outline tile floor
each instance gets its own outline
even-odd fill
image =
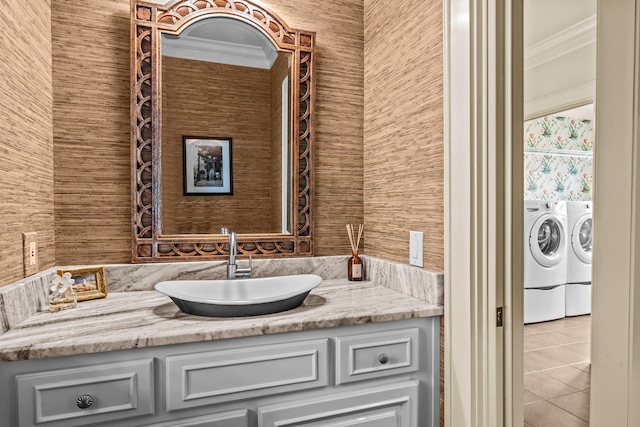
[[[525,325],[524,330],[524,411],[525,427],[581,427],[589,425],[590,359],[590,315],[565,318],[548,322]]]

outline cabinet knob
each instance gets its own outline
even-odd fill
[[[81,409],[86,409],[90,407],[93,403],[93,399],[91,395],[83,395],[79,397],[78,397],[76,401],[77,406]]]
[[[383,365],[388,363],[390,359],[388,355],[389,354],[383,353],[379,355],[378,359],[381,364],[383,364]]]

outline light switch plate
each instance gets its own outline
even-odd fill
[[[26,277],[35,274],[39,271],[38,266],[37,241],[37,232],[30,232],[28,233],[23,233],[23,255],[24,277]]]
[[[410,265],[421,267],[424,267],[424,232],[420,231],[410,231]]]

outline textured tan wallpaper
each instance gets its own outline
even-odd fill
[[[52,8],[54,105],[54,130],[57,263],[122,263],[131,261],[130,133],[129,110],[129,0],[113,0],[97,3],[56,0]],[[317,78],[314,212],[315,255],[346,254],[349,246],[343,224],[363,221],[363,160],[362,149],[363,127],[363,54],[364,42],[362,1],[267,0],[263,3],[293,27],[317,32]]]
[[[441,0],[398,0],[392,8],[386,7],[388,3],[378,0],[365,0],[365,90],[364,131],[364,204],[366,227],[365,252],[370,255],[404,263],[409,263],[409,230],[424,231],[424,268],[431,271],[444,271],[444,158],[443,135],[444,122],[443,97],[443,6]],[[444,321],[441,325],[440,365],[440,426],[444,426]]]
[[[409,263],[409,230],[425,231],[424,269],[432,271],[444,271],[444,202],[443,95],[443,17],[441,0],[398,0],[389,8],[387,2],[379,0],[365,0],[365,98],[364,121],[364,207],[366,226],[365,252],[370,255],[404,263]]]
[[[330,1],[326,2],[271,0],[265,3],[294,27],[317,31],[317,78],[315,178],[315,247],[317,256],[349,252],[343,224],[366,220],[366,253],[402,262],[408,259],[408,230],[425,230],[425,268],[441,272],[443,248],[442,51],[441,3],[402,0],[395,8],[386,8],[377,0],[366,0],[366,49],[364,45],[363,1]],[[101,8],[68,0],[58,0],[52,6],[53,103],[57,263],[129,262],[131,241],[129,99],[129,1],[115,0],[101,3]],[[23,13],[24,3],[14,1],[11,9],[16,16],[37,16]],[[53,258],[53,249],[43,248],[40,259]],[[45,195],[52,183],[50,179],[39,186]],[[34,49],[46,51],[46,41],[34,43]],[[389,25],[405,28],[402,32],[387,32]],[[364,51],[366,55],[366,86],[363,82]],[[1,247],[15,248],[15,238]],[[16,49],[11,43],[4,43],[3,49]],[[366,131],[363,150],[363,114]],[[40,17],[40,24],[45,26],[46,18]],[[365,87],[367,107],[364,112]],[[47,144],[37,144],[40,151]]]
[[[267,5],[292,27],[317,32],[316,88],[316,139],[314,161],[315,170],[314,219],[314,255],[350,254],[349,243],[345,228],[345,223],[360,223],[364,221],[363,206],[363,113],[364,91],[363,75],[364,59],[363,0],[330,0],[326,1],[304,0],[299,1],[283,0],[268,0],[261,3]]]
[[[97,3],[68,0],[55,0],[52,5],[53,108],[55,188],[56,261],[57,265],[131,262],[130,134],[129,83],[129,0],[110,0]]]
[[[52,112],[51,49],[50,35],[51,31],[49,1],[27,2],[20,0],[3,1],[0,25],[4,30],[0,33],[0,140],[0,253],[0,287],[23,277],[22,232],[38,232],[38,246],[39,268],[45,269],[55,265],[54,226]]]
[[[168,57],[163,57],[163,101],[162,168],[163,234],[219,233],[221,226],[240,233],[262,233],[271,231],[271,209],[264,209],[271,204],[271,187],[272,149],[270,141],[270,70]],[[183,136],[231,138],[233,195],[183,195]]]

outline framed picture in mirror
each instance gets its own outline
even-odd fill
[[[231,151],[232,137],[209,137],[183,136],[183,174],[184,196],[211,195],[233,195],[232,176],[232,164]]]

